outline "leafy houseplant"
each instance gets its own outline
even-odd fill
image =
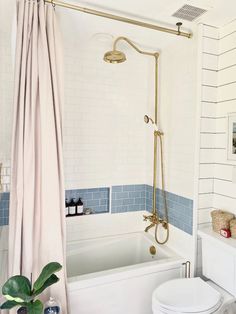
[[[19,313],[36,314],[42,314],[43,310],[43,303],[39,300],[35,300],[36,297],[42,293],[45,289],[59,281],[59,279],[54,273],[62,269],[62,267],[59,263],[55,262],[51,262],[44,267],[41,273],[38,278],[33,285],[28,278],[20,275],[14,276],[8,279],[2,288],[2,293],[7,300],[6,302],[1,305],[0,309],[4,309],[9,310],[16,306],[21,306]]]

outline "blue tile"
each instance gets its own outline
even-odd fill
[[[107,192],[108,193],[109,192],[109,188],[105,187],[103,188],[99,188],[99,191],[102,192]]]
[[[135,185],[127,185],[123,186],[123,191],[126,192],[135,191]]]
[[[145,185],[143,184],[139,184],[141,185],[135,185],[135,191],[145,191]]]
[[[123,205],[131,205],[135,203],[135,200],[133,199],[123,199]]]
[[[123,199],[115,200],[117,199],[112,199],[111,203],[113,208],[115,206],[119,206],[123,205]]]
[[[135,204],[138,205],[145,205],[145,198],[136,198],[135,200]]]
[[[123,186],[112,186],[112,192],[122,192],[123,190]]]
[[[99,200],[88,200],[87,202],[87,206],[91,207],[95,206],[99,206]]]
[[[4,193],[0,193],[0,201],[3,200],[9,200],[10,198],[10,193],[8,192],[2,192]]]
[[[128,207],[128,211],[137,211],[141,210],[141,206],[139,205],[129,205]]]
[[[182,197],[179,197],[179,203],[183,205],[188,207],[190,204],[190,200],[186,198]]]
[[[135,191],[137,192],[129,192],[129,193],[128,197],[133,198],[140,198],[141,196],[141,192]]]
[[[129,198],[129,193],[136,193],[134,192],[117,192],[116,195],[116,199],[125,199]]]
[[[109,200],[107,199],[101,199],[100,201],[100,205],[107,205],[105,206],[109,205]]]

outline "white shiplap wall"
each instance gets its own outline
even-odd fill
[[[221,123],[221,117],[217,117],[217,108],[218,64],[219,34],[218,29],[210,26],[202,25],[202,46],[201,61],[202,65],[201,78],[202,82],[201,95],[200,126],[200,140],[199,173],[198,218],[198,223],[200,224],[208,222],[210,216],[209,214],[212,209],[213,203],[214,182],[215,158],[216,153],[222,150],[223,146],[218,141],[218,137],[222,135],[216,127],[217,124]]]
[[[200,118],[201,122],[200,133],[199,181],[198,202],[198,227],[211,221],[210,212],[214,209],[222,209],[230,211],[236,214],[236,184],[232,181],[233,167],[236,166],[236,162],[228,159],[227,154],[227,150],[228,136],[227,132],[228,126],[228,114],[236,111],[236,21],[235,21],[220,29],[204,25],[202,27],[202,76],[201,113]],[[198,253],[198,265],[197,274],[201,273],[201,255]],[[201,241],[198,238],[198,252],[200,252]]]
[[[217,131],[222,133],[222,145],[225,149],[222,151],[217,153],[215,159],[215,170],[214,191],[213,208],[222,208],[230,211],[236,214],[236,185],[232,177],[233,169],[236,165],[236,161],[229,160],[227,157],[227,141],[228,115],[231,113],[236,113],[236,20],[221,29],[219,33],[219,47],[218,70],[218,94],[217,115],[221,118],[221,122],[216,127]]]

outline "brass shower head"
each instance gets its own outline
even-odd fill
[[[111,50],[113,51],[109,51],[105,53],[104,57],[104,61],[108,62],[106,63],[116,64],[121,63],[125,61],[126,61],[126,57],[124,53],[120,51],[116,50]]]

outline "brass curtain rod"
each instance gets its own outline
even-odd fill
[[[55,6],[58,6],[78,11],[85,13],[102,17],[134,25],[159,31],[169,33],[175,35],[184,37],[189,38],[191,38],[192,34],[190,33],[182,32],[180,31],[180,27],[178,27],[178,30],[171,29],[148,23],[120,16],[115,15],[108,13],[88,8],[82,7],[78,5],[67,3],[63,1],[57,0],[43,0],[46,2],[44,3],[49,3]]]

